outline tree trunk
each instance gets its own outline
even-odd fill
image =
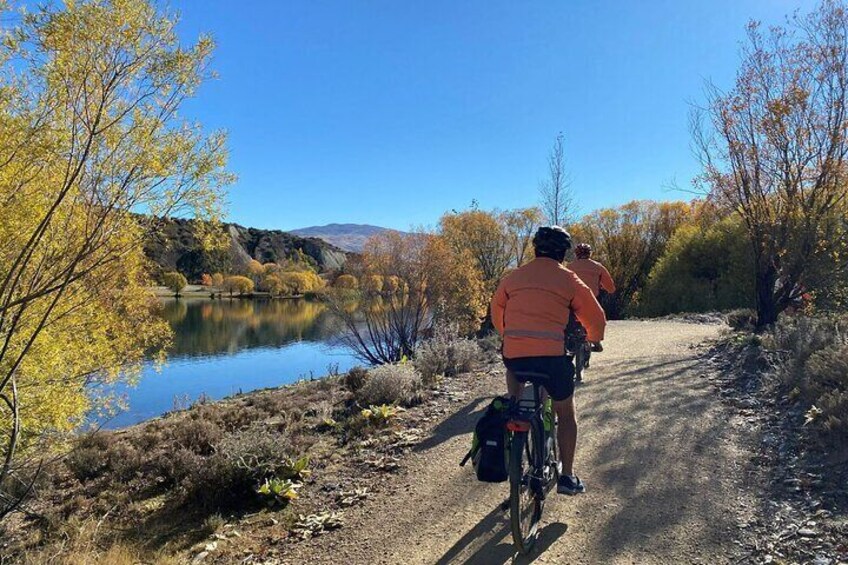
[[[756,328],[758,332],[763,330],[776,322],[779,312],[775,290],[775,286],[777,279],[777,274],[775,268],[771,266],[761,270],[757,274],[755,283],[757,314],[757,321]]]

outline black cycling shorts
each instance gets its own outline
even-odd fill
[[[505,367],[521,382],[536,381],[544,387],[552,399],[558,401],[565,400],[573,395],[575,386],[574,381],[575,370],[572,356],[563,355],[557,356],[508,358],[503,359]],[[549,375],[547,379],[540,379],[530,378],[521,374],[527,372]]]

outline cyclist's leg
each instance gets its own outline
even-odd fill
[[[515,377],[509,369],[507,369],[506,374],[506,380],[508,395],[509,397],[518,399],[522,396],[525,383],[518,380]]]
[[[566,399],[553,402],[553,407],[558,417],[557,437],[562,465],[562,471],[564,475],[574,476],[573,466],[576,447],[577,435],[577,426],[573,395]]]
[[[577,429],[573,398],[574,390],[574,378],[575,372],[573,359],[569,355],[556,358],[548,358],[550,364],[547,373],[552,376],[545,387],[553,402],[553,408],[557,415],[558,422],[557,437],[562,465],[562,472],[567,475],[573,475],[573,465],[577,434]]]

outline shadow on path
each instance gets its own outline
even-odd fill
[[[416,452],[422,452],[433,448],[450,439],[455,436],[472,432],[477,420],[482,413],[490,399],[490,397],[481,396],[474,399],[465,406],[434,427],[430,436],[417,444],[412,450]]]
[[[539,557],[555,542],[566,533],[568,526],[562,523],[550,523],[539,530],[539,537],[530,555],[518,555],[512,542],[508,509],[504,510],[505,502],[497,506],[452,546],[436,563],[436,565],[491,565],[500,563],[527,564],[532,563]]]

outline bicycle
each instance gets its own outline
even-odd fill
[[[547,493],[556,485],[561,471],[557,451],[554,416],[550,408],[550,399],[542,403],[541,388],[548,374],[526,372],[516,374],[532,383],[533,397],[529,399],[511,399],[506,426],[511,435],[509,456],[510,516],[514,543],[521,553],[530,553],[538,535],[538,527]]]
[[[579,383],[583,381],[583,371],[587,368],[592,349],[590,344],[587,339],[587,334],[585,328],[577,322],[568,334],[568,353],[574,356],[575,376],[575,382]]]

